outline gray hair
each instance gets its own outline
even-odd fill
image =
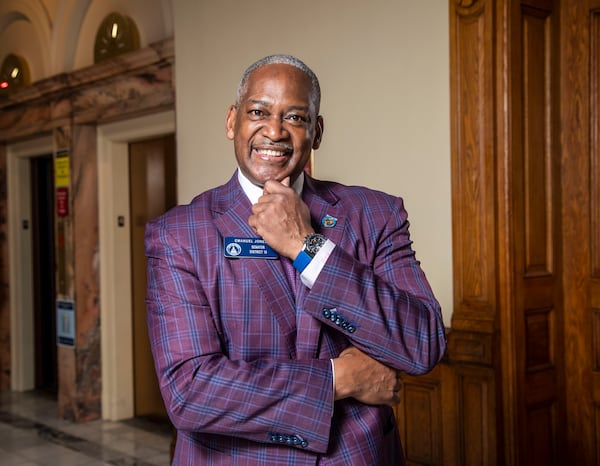
[[[257,61],[248,67],[243,74],[238,84],[236,96],[236,107],[239,106],[242,97],[247,90],[248,84],[248,79],[251,73],[262,66],[273,64],[283,64],[293,66],[300,70],[308,76],[311,82],[311,98],[316,114],[319,114],[321,95],[320,85],[317,77],[313,71],[303,62],[299,59],[291,55],[281,54],[275,54],[263,58]]]

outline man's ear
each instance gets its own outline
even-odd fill
[[[237,108],[233,105],[231,105],[228,110],[226,117],[226,137],[230,140],[234,140],[235,130],[235,126],[237,114]]]
[[[324,130],[324,126],[323,117],[319,115],[317,119],[315,130],[315,137],[313,141],[312,149],[316,150],[317,149],[318,149],[321,143],[323,135]]]

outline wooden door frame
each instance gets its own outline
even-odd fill
[[[102,387],[102,418],[112,420],[124,419],[134,416],[134,390],[133,367],[131,273],[129,226],[130,222],[129,199],[129,178],[128,157],[129,143],[175,132],[175,115],[174,110],[98,126],[97,137],[98,169],[99,230],[100,291],[102,332],[101,337]],[[121,216],[124,227],[117,226]]]

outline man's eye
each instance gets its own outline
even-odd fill
[[[249,112],[250,116],[255,117],[260,117],[264,115],[263,111],[258,109],[251,109]]]
[[[293,122],[303,122],[307,120],[302,116],[297,114],[296,114],[291,114],[287,116],[287,119]]]

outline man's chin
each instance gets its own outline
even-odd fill
[[[281,183],[284,179],[291,175],[288,174],[279,174],[271,176],[254,177],[251,179],[252,183],[257,186],[263,188],[265,183],[272,180],[277,181]]]

